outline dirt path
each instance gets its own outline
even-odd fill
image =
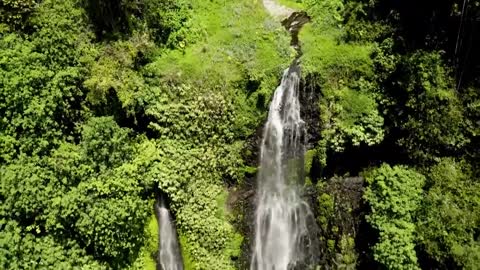
[[[263,0],[263,4],[266,9],[269,13],[271,15],[275,17],[284,18],[288,17],[296,10],[291,9],[280,4],[275,0]]]

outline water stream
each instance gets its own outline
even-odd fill
[[[307,203],[300,197],[299,184],[303,182],[304,172],[305,137],[306,133],[304,121],[300,117],[299,85],[300,81],[300,68],[296,62],[285,71],[280,85],[276,90],[269,109],[268,119],[265,126],[261,148],[260,169],[258,176],[258,186],[254,246],[250,270],[273,270],[308,269],[315,259],[314,253],[317,245],[316,237],[311,236],[316,227],[314,218]]]
[[[177,240],[177,236],[176,231],[172,222],[171,216],[162,198],[159,198],[155,206],[156,209],[159,227],[159,249],[157,269],[160,270],[183,270],[183,265],[179,245]]]

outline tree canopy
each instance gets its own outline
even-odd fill
[[[261,1],[190,0],[0,0],[0,269],[155,269],[158,258],[158,231],[153,206],[158,194],[164,194],[176,226],[186,270],[249,269],[255,194],[261,133],[271,99],[285,69],[298,57],[302,72],[299,96],[306,127],[305,183],[300,190],[311,208],[319,227],[321,265],[310,265],[314,269],[478,269],[480,262],[480,137],[480,61],[478,28],[480,15],[480,1],[294,0],[279,0],[279,4],[306,11],[311,21],[299,32],[299,54],[290,46],[291,36],[278,19],[268,15]]]

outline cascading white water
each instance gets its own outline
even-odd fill
[[[156,207],[158,222],[160,228],[159,233],[159,260],[160,270],[183,270],[182,258],[180,254],[180,250],[175,229],[172,223],[172,220],[170,214],[163,201],[161,199],[157,202]]]
[[[307,203],[301,198],[298,188],[304,175],[305,131],[305,124],[300,115],[299,87],[300,71],[298,65],[294,65],[285,71],[280,85],[276,90],[269,111],[268,120],[265,126],[261,148],[260,169],[258,176],[258,187],[254,247],[250,270],[272,270],[305,269],[312,264],[314,247],[316,243],[315,237],[311,237],[311,229],[316,228],[314,218]]]

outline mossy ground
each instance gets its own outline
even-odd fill
[[[157,219],[154,213],[152,213],[148,220],[146,224],[145,233],[145,240],[144,244],[140,249],[139,254],[137,258],[130,268],[132,270],[140,269],[145,270],[156,270],[156,261],[154,257],[158,252],[158,241],[159,229]]]

